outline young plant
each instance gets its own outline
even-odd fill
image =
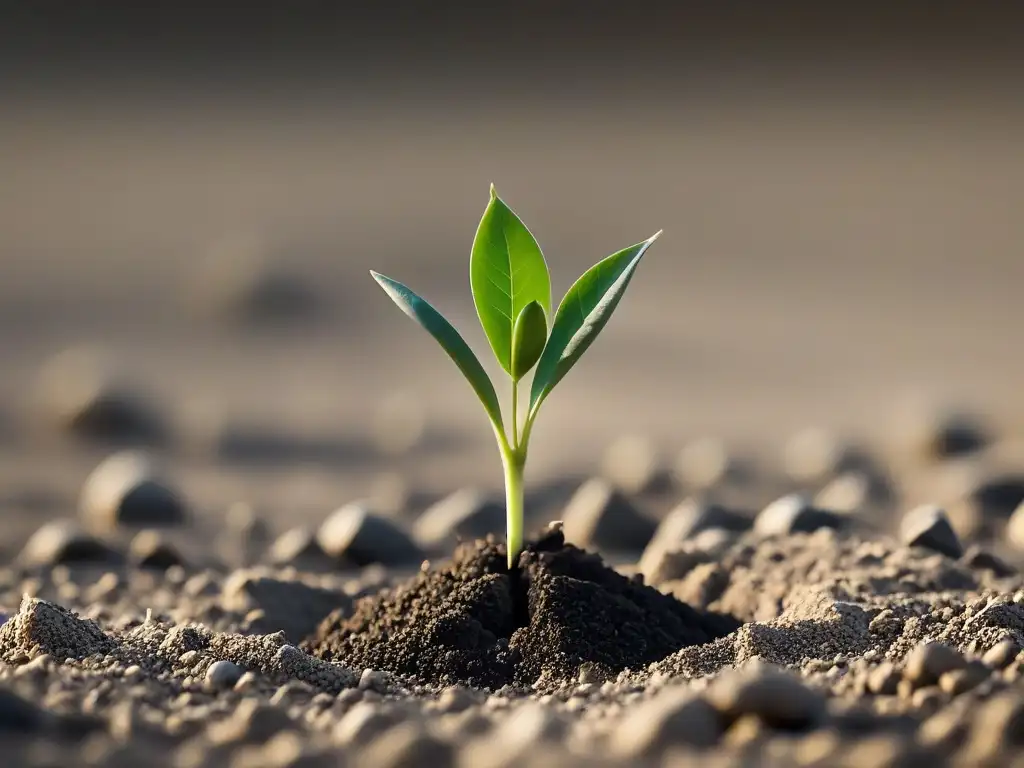
[[[484,406],[496,437],[504,469],[506,498],[508,566],[512,570],[523,547],[523,524],[524,472],[531,432],[539,411],[546,398],[597,337],[615,309],[644,253],[660,234],[611,255],[585,272],[570,288],[557,308],[552,323],[550,277],[542,251],[526,226],[497,195],[492,184],[488,203],[475,235],[470,257],[470,284],[481,326],[500,365],[509,376],[511,393],[509,434],[506,430],[496,390],[477,357],[453,326],[425,300],[401,283],[371,270],[371,274],[401,309],[426,329],[458,366]],[[535,366],[525,417],[521,418],[519,407],[521,379]]]

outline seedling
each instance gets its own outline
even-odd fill
[[[544,256],[533,235],[491,186],[489,201],[475,235],[470,257],[470,284],[477,313],[492,350],[511,382],[510,434],[506,433],[501,407],[494,386],[476,356],[454,327],[425,300],[403,284],[371,270],[371,274],[401,309],[427,330],[457,365],[484,406],[495,433],[503,465],[506,496],[508,566],[512,569],[523,546],[523,516],[524,472],[531,432],[539,411],[546,398],[597,337],[615,309],[644,253],[660,234],[611,255],[590,268],[571,286],[559,305],[551,323],[551,282]],[[521,380],[535,366],[525,417],[521,418],[519,406]]]

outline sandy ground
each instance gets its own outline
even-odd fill
[[[795,483],[780,478],[784,444],[797,430],[815,424],[897,466],[898,501],[878,514],[889,522],[916,503],[942,499],[939,487],[900,460],[905,398],[922,395],[981,412],[1001,440],[1024,437],[1024,358],[1020,353],[1024,175],[1024,112],[967,91],[941,103],[787,105],[786,101],[664,98],[656,107],[453,106],[447,113],[366,105],[145,106],[72,99],[62,105],[21,103],[0,119],[0,146],[5,147],[0,197],[0,519],[7,563],[45,519],[76,517],[83,482],[111,448],[62,439],[38,410],[40,366],[71,344],[100,344],[171,427],[176,440],[157,453],[194,515],[194,525],[171,535],[189,560],[228,558],[217,535],[232,502],[249,501],[274,533],[323,521],[334,508],[369,494],[384,473],[398,473],[424,501],[466,486],[500,488],[499,465],[482,412],[450,363],[380,292],[366,272],[375,268],[413,286],[443,310],[481,354],[486,351],[465,278],[469,245],[491,181],[531,226],[546,251],[557,298],[583,269],[604,255],[665,228],[604,335],[549,400],[534,436],[528,480],[537,489],[597,473],[605,446],[625,433],[653,440],[664,467],[694,437],[719,436],[771,478],[743,498],[752,511]],[[887,606],[902,622],[922,599],[937,623],[1020,588],[975,576],[931,581],[930,570],[905,552],[823,540],[791,545],[850,559],[852,576],[793,570],[770,608],[724,604],[744,621],[780,619],[788,595],[809,578],[866,591],[892,577],[891,602],[832,590],[829,599],[858,602],[868,621]],[[194,292],[217,283],[205,266],[215,245],[240,234],[317,291],[322,314],[296,327],[233,325],[195,310]],[[109,612],[94,616],[117,641],[117,676],[165,635],[125,640],[114,627],[127,598],[160,603],[158,622],[222,619],[217,632],[253,631],[241,609],[209,613],[198,584],[195,605],[173,607],[174,584],[138,583],[107,590]],[[353,686],[361,671],[327,674],[306,656],[295,672],[274,644],[237,650],[230,638],[196,646],[265,675],[264,686],[326,674],[330,696]],[[391,394],[411,394],[426,417],[426,438],[402,456],[374,449],[375,415]],[[207,443],[219,420],[276,436],[286,444],[270,461],[216,456]],[[11,614],[28,579],[40,595],[85,612],[95,591],[69,595],[51,575],[10,570],[3,587]],[[897,665],[928,632],[862,633],[861,640],[836,654],[874,653],[855,674],[886,655]],[[667,660],[660,670],[667,675],[717,673],[745,640],[733,638],[711,648],[708,659]],[[1008,598],[1013,616],[990,625],[981,645],[954,633],[942,639],[973,659],[1017,631],[1018,603]],[[717,575],[699,570],[673,593],[705,609],[730,592]],[[165,647],[173,695],[187,696],[211,657],[192,681],[187,636]],[[738,544],[724,576],[736,594],[762,587],[746,558]],[[6,664],[21,665],[47,645],[28,630],[2,647]],[[658,517],[684,495],[675,488],[635,502]],[[73,627],[69,657],[114,642]],[[920,680],[905,684],[909,711],[933,712],[913,686],[940,689]],[[607,695],[614,703],[648,680],[626,676]],[[25,604],[19,627],[45,621],[46,608]],[[831,620],[802,596],[791,601],[818,623]],[[368,588],[340,578],[321,587],[338,593]],[[993,547],[1016,563],[999,522]],[[815,674],[806,657],[770,660]],[[861,559],[880,557],[890,569],[874,575]],[[83,590],[99,577],[75,574]]]

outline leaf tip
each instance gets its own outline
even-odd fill
[[[492,181],[489,188],[489,195],[492,200],[498,197],[494,183]]]
[[[648,244],[652,243],[660,237],[664,230],[660,229],[653,235],[647,240]]]

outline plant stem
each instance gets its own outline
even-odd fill
[[[525,453],[515,449],[502,451],[506,497],[507,541],[508,567],[512,570],[523,547],[524,512],[524,481]]]
[[[520,444],[519,439],[518,414],[518,381],[513,378],[511,385],[511,419],[512,441],[513,448],[518,449]]]

